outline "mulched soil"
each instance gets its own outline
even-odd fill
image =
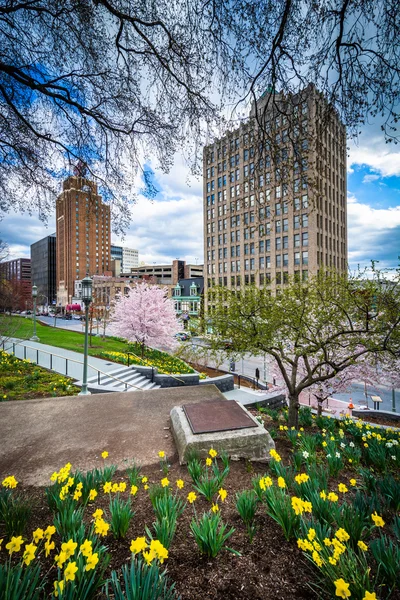
[[[228,492],[226,502],[220,504],[223,521],[236,529],[228,542],[228,546],[241,553],[239,557],[224,549],[215,559],[208,559],[200,554],[189,528],[193,515],[193,508],[188,504],[179,522],[177,532],[171,547],[166,565],[169,574],[183,600],[293,600],[298,599],[311,600],[317,597],[307,584],[312,578],[312,567],[298,549],[295,541],[286,542],[278,525],[265,514],[265,509],[259,507],[257,518],[257,533],[251,545],[245,528],[234,506],[235,491],[251,488],[251,479],[256,473],[265,474],[265,466],[260,464],[251,465],[243,461],[231,462],[231,471],[224,484]],[[131,540],[145,534],[145,524],[150,528],[155,518],[147,493],[142,488],[133,499],[134,517],[125,541],[117,541],[110,535],[103,539],[111,555],[111,561],[106,575],[129,561],[131,557],[129,548]],[[47,506],[43,488],[25,488],[25,492],[32,504],[32,515],[27,532],[52,524],[52,515]],[[190,478],[185,467],[181,467],[174,456],[168,477],[173,485],[178,478],[185,480],[185,488],[179,492],[183,499],[192,488]],[[158,464],[143,469],[150,482],[159,482],[163,475]],[[108,496],[100,495],[87,511],[88,519],[96,508],[103,508],[108,514]],[[198,495],[195,505],[198,516],[209,510],[210,504]],[[112,481],[128,480],[123,473],[118,472]],[[56,569],[48,558],[43,570],[52,567],[56,578]],[[0,562],[7,560],[4,548],[0,553]],[[56,550],[61,546],[55,534]],[[284,457],[286,449],[282,447],[280,451]]]

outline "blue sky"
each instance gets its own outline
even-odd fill
[[[395,145],[386,144],[377,127],[369,126],[364,129],[357,143],[349,142],[348,175],[348,234],[350,267],[365,266],[372,260],[379,260],[379,267],[396,269],[400,252],[400,149]],[[146,263],[158,262],[166,263],[175,258],[201,263],[203,254],[202,181],[191,176],[181,157],[177,155],[169,175],[155,169],[155,182],[160,191],[152,202],[142,196],[133,208],[133,220],[124,240],[114,237],[113,241],[138,249],[140,260]],[[56,230],[54,218],[50,220],[47,228],[34,216],[9,213],[0,224],[0,237],[9,243],[12,258],[30,256],[30,244]]]

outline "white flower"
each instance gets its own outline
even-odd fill
[[[327,458],[331,458],[331,454],[327,454]]]
[[[336,458],[340,458],[340,456],[341,456],[339,452],[336,452],[335,454]]]
[[[342,442],[340,445],[341,448],[345,448],[346,446],[346,444]]]
[[[350,447],[353,448],[355,447],[355,444],[351,441],[349,444]]]
[[[307,451],[303,451],[303,452],[302,454],[305,459],[307,459],[309,457],[309,453]]]
[[[393,455],[391,456],[392,460],[396,460],[396,456]]]
[[[397,441],[399,440],[393,440],[395,439],[391,440],[391,441],[393,444],[393,445],[397,446],[399,442]]]
[[[386,446],[388,448],[390,448],[394,445],[392,443],[388,442],[387,441]]]

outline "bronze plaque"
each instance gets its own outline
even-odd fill
[[[184,405],[182,406],[194,434],[198,434],[241,429],[253,427],[257,427],[257,425],[246,413],[242,408],[240,404],[235,401],[219,401],[206,402]]]

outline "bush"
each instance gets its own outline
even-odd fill
[[[220,514],[218,512],[213,514],[206,514],[205,512],[200,520],[193,519],[191,523],[190,528],[194,536],[196,542],[201,553],[210,558],[214,558],[223,549],[239,554],[233,550],[225,546],[225,543],[234,532],[234,527],[227,531],[227,526],[222,521]]]
[[[256,493],[252,490],[244,490],[236,494],[236,507],[244,523],[251,543],[253,539],[256,531],[255,522],[255,515],[257,508],[258,503],[258,499]]]

